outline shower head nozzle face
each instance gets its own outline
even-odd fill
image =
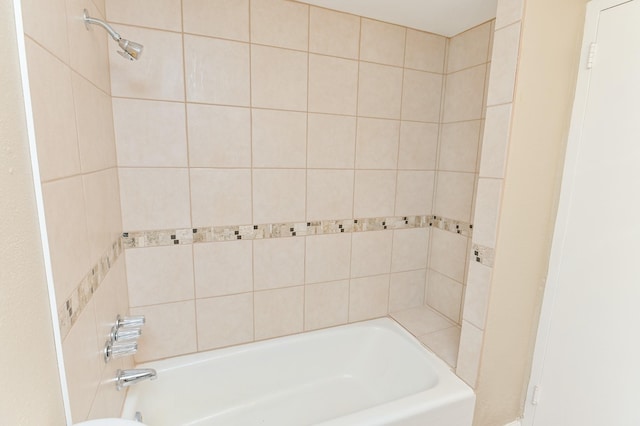
[[[143,45],[124,39],[120,39],[118,42],[119,46],[124,50],[117,52],[123,57],[132,61],[134,60],[138,60],[142,54],[143,50]]]

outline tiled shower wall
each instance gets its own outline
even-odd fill
[[[427,302],[459,322],[475,179],[491,24],[485,24],[453,40],[446,69],[447,38],[284,0],[224,1],[165,0],[160,8],[140,2],[108,1],[107,16],[128,37],[146,45],[143,60],[127,64],[110,51],[114,117],[125,237],[131,311],[145,314],[149,320],[136,360],[143,361],[372,318]],[[434,229],[433,222],[448,230]]]
[[[102,30],[87,31],[82,22],[82,11],[86,8],[92,16],[105,18],[104,2],[85,0],[22,0],[28,72],[39,164],[57,305],[61,320],[64,359],[74,423],[88,418],[112,416],[119,412],[123,395],[116,392],[111,381],[116,369],[126,364],[118,361],[106,365],[101,358],[101,352],[111,324],[118,313],[126,313],[128,296],[120,236],[122,229],[110,90],[107,34]]]

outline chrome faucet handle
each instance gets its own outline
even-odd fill
[[[135,354],[137,351],[137,342],[133,342],[121,343],[115,342],[108,340],[105,345],[104,352],[104,357],[105,363],[114,358],[118,358],[126,356]]]
[[[134,340],[140,337],[142,333],[140,328],[120,328],[114,325],[111,330],[110,334],[110,338],[112,342],[118,342],[125,341]]]
[[[142,327],[145,323],[145,315],[132,316],[128,316],[122,317],[118,315],[116,320],[115,327],[118,328],[131,328],[135,327],[138,328]]]

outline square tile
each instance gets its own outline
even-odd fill
[[[309,57],[309,98],[308,103],[309,111],[327,113],[351,115],[356,115],[357,97],[358,62],[351,60],[312,54]]]
[[[388,231],[374,231],[370,232],[361,232],[353,233],[352,240],[351,277],[359,277],[384,274],[389,274],[391,266],[391,258],[393,233]]]
[[[491,36],[491,22],[486,22],[457,35],[450,39],[447,66],[447,73],[450,73],[471,67],[485,63],[489,60],[490,51],[489,50],[489,43]]]
[[[480,329],[484,329],[488,307],[490,292],[492,269],[477,262],[470,262],[465,296],[464,301],[463,318]]]
[[[307,220],[322,220],[351,218],[353,213],[354,183],[354,170],[307,170]]]
[[[291,222],[304,222],[306,215],[305,210],[306,172],[301,169],[253,169],[253,222],[257,224]]]
[[[480,132],[481,120],[474,120],[443,124],[441,134],[441,145],[439,161],[439,169],[447,171],[468,172],[477,172],[476,167],[481,136]]]
[[[308,53],[269,47],[253,45],[251,49],[251,88],[252,106],[257,107],[301,111],[307,111],[307,89]]]
[[[120,238],[122,231],[122,226],[118,175],[115,167],[98,172],[82,175],[82,184],[84,192],[84,199],[87,229],[87,236],[89,244],[89,254],[92,263],[100,258],[116,239]]]
[[[309,51],[311,52],[352,59],[358,59],[359,53],[360,25],[360,17],[327,9],[315,7],[311,7],[310,12]]]
[[[436,194],[434,210],[434,214],[442,217],[466,222],[470,222],[473,202],[475,183],[475,175],[472,173],[444,172],[438,172],[436,190]]]
[[[349,322],[352,322],[381,317],[387,315],[388,311],[389,297],[389,274],[375,276],[351,279],[349,290]]]
[[[351,245],[351,234],[329,234],[325,235],[311,236],[306,237],[305,276],[305,283],[313,283],[333,281],[345,279],[349,277],[350,269]]]
[[[448,277],[433,270],[429,270],[427,289],[427,295],[426,300],[428,305],[440,312],[452,321],[459,324],[461,320],[461,309],[463,286],[460,282],[455,281]]]
[[[476,120],[481,118],[483,108],[485,77],[487,66],[483,64],[454,73],[447,76],[444,105],[443,121],[447,123],[461,121]]]
[[[189,33],[241,41],[249,42],[249,0],[182,0],[182,7],[184,32]]]
[[[425,300],[426,274],[426,270],[422,270],[410,271],[391,274],[390,289],[389,312],[395,312],[405,310],[411,308],[422,306]]]
[[[253,291],[252,246],[252,241],[233,241],[231,242],[218,242],[197,244],[193,245],[196,298],[202,298],[234,294]]]
[[[427,306],[422,306],[391,313],[392,317],[411,333],[415,336],[419,336],[446,329],[456,325],[443,316]]]
[[[110,0],[106,2],[108,20],[125,24],[138,25],[138,26],[175,31],[182,31],[181,12],[181,0],[138,0],[134,2],[123,0]]]
[[[379,21],[363,18],[362,20],[360,48],[360,59],[364,61],[373,62],[390,65],[403,66],[406,28],[404,27]]]
[[[305,167],[306,163],[307,117],[307,113],[270,110],[252,109],[252,155],[254,167],[280,167],[301,168]]]
[[[186,93],[188,102],[195,102],[241,106],[249,106],[251,97],[250,88],[250,49],[248,44],[232,41],[195,36],[184,35],[186,85]]]
[[[402,95],[402,89],[403,69],[384,65],[361,62],[359,70],[358,111],[358,116],[396,119],[400,119],[400,111]]]
[[[318,114],[308,113],[307,168],[354,168],[354,163],[356,132],[356,118],[346,116]]]
[[[432,230],[431,245],[430,267],[435,270],[459,282],[464,282],[466,262],[468,255],[469,237],[464,236],[451,232],[435,228]]]
[[[25,0],[21,2],[24,30],[27,35],[51,52],[67,63],[69,60],[69,46],[67,30],[67,21],[66,0],[54,0],[43,3],[38,0]]]
[[[495,22],[495,28],[499,29],[516,22],[522,19],[522,15],[524,6],[524,1],[520,0],[510,0],[508,1],[500,1],[497,10],[497,14]]]
[[[394,230],[392,258],[392,272],[398,272],[421,269],[425,269],[427,265],[427,258],[429,234],[429,229],[423,228]]]
[[[187,104],[189,147],[189,159],[191,167],[251,167],[251,110],[247,108],[191,104]]]
[[[451,327],[446,329],[434,332],[426,335],[418,336],[420,341],[428,347],[450,366],[455,368],[457,362],[457,358],[460,339],[460,327]]]
[[[291,238],[257,239],[253,243],[254,287],[255,291],[300,285],[304,283],[305,251],[305,238],[293,237]]]
[[[362,218],[373,217],[393,216],[395,207],[394,204],[396,189],[396,171],[358,170],[355,173],[354,204],[354,217]]]
[[[431,171],[399,171],[397,178],[396,200],[395,211],[395,216],[430,215],[433,209],[433,199],[435,172]]]
[[[499,29],[495,32],[492,56],[487,105],[497,105],[512,102],[514,91],[520,39],[521,24],[517,24]]]
[[[256,340],[264,339],[302,332],[303,331],[304,311],[304,286],[262,291],[254,293],[254,302],[255,336]]]
[[[422,123],[407,121],[402,121],[400,131],[400,144],[398,158],[398,169],[431,170],[435,170],[438,144],[438,124],[432,123]]]
[[[254,334],[253,299],[253,293],[241,294],[196,300],[198,351],[208,350],[252,341]]]
[[[474,389],[476,385],[484,335],[483,331],[479,329],[467,322],[463,321],[460,339],[460,344],[456,369],[456,374],[470,386]]]
[[[339,325],[347,323],[348,319],[349,280],[305,285],[305,330],[311,330]]]
[[[251,0],[251,39],[252,43],[302,50],[308,50],[308,39],[309,5],[281,0]]]
[[[474,219],[474,229],[473,242],[486,247],[495,248],[498,220],[501,202],[502,184],[501,180],[480,178],[478,182]]]
[[[402,119],[424,122],[437,123],[439,120],[443,80],[442,75],[419,71],[406,69],[404,75],[402,106]]]
[[[251,169],[202,169],[190,168],[191,197],[191,211],[193,227],[235,225],[252,224],[252,192]]]
[[[406,47],[404,66],[407,68],[443,74],[444,70],[445,53],[447,38],[442,36],[408,28],[407,30]]]
[[[505,173],[507,149],[510,136],[511,114],[511,104],[495,106],[487,108],[487,116],[484,131],[484,135],[482,143],[482,153],[480,165],[480,176],[484,177],[503,178]]]
[[[192,248],[188,245],[178,245],[176,246],[129,249],[125,251],[129,300],[129,306],[134,307],[190,300],[194,298],[194,280]]]
[[[398,148],[400,128],[400,122],[396,120],[387,120],[359,117],[357,123],[356,152],[356,168],[361,169],[397,169]]]

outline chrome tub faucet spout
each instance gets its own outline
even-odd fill
[[[118,369],[116,375],[116,385],[118,390],[144,380],[148,379],[153,380],[157,378],[157,372],[153,369],[136,369],[122,370]]]

